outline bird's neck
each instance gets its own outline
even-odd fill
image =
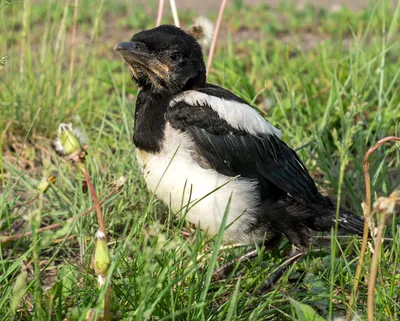
[[[135,115],[135,131],[133,140],[136,147],[147,152],[156,153],[161,150],[163,142],[165,125],[166,123],[164,115],[167,109],[170,98],[170,95],[166,94],[162,95],[155,95],[151,92],[146,90],[141,90],[137,97]]]
[[[204,73],[200,73],[194,77],[189,79],[185,85],[183,89],[183,91],[196,89],[200,88],[204,88],[206,84],[206,74]]]

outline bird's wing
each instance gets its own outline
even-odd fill
[[[261,116],[257,111],[241,99],[228,91],[216,86],[210,86],[197,90],[186,91],[172,98],[166,114],[166,118],[174,128],[188,132],[192,135],[197,147],[197,151],[206,159],[212,168],[225,175],[234,176],[239,175],[243,177],[259,179],[262,188],[263,180],[266,188],[277,187],[290,195],[295,199],[304,202],[311,202],[318,194],[317,188],[304,165],[293,150],[280,140],[281,133]]]

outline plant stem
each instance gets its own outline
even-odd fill
[[[386,215],[384,214],[379,225],[375,242],[374,251],[372,259],[369,278],[367,302],[367,315],[368,321],[374,321],[374,294],[376,282],[377,274],[377,270],[379,258],[380,253],[381,241],[383,234],[384,229],[386,225]]]
[[[41,220],[42,200],[43,194],[40,194],[38,205],[38,208],[34,214],[31,219],[32,241],[32,258],[34,269],[34,314],[37,319],[40,320],[44,318],[43,313],[42,306],[41,308],[42,294],[40,272],[40,266],[39,262],[40,250],[39,240],[37,230]]]
[[[61,223],[56,223],[37,229],[37,233],[39,234],[49,230],[52,230],[60,228],[66,223],[72,221],[73,221],[80,217],[86,216],[92,212],[92,211],[96,209],[94,205],[82,213],[71,219],[66,220],[63,224]],[[9,236],[1,237],[0,240],[0,244],[3,243],[10,241],[17,240],[23,237],[30,236],[32,235],[32,232],[24,232],[26,233],[21,233]],[[104,203],[107,199],[115,193],[114,191],[111,191],[101,200],[99,202],[100,205]]]
[[[159,4],[158,11],[157,15],[156,26],[159,26],[161,24],[163,12],[164,4],[164,0],[159,0]]]
[[[87,181],[88,187],[92,197],[93,202],[96,212],[100,231],[106,234],[104,219],[102,213],[99,201],[98,200],[97,194],[94,187],[93,183],[87,171],[86,166],[82,163],[78,163],[77,165],[85,177],[86,181]]]
[[[180,26],[180,24],[177,10],[175,0],[170,0],[170,4],[173,17],[175,26],[179,28]]]
[[[77,164],[78,167],[82,172],[87,182],[89,190],[91,194],[94,205],[96,211],[99,227],[99,231],[103,232],[104,241],[105,243],[107,238],[104,220],[101,209],[95,189],[92,181],[87,171],[85,164],[81,162]],[[104,321],[111,321],[111,313],[110,309],[111,303],[111,292],[110,285],[107,286],[106,275],[104,275],[104,285],[100,284],[99,283],[100,287],[106,286],[106,290],[103,301],[103,317]],[[104,249],[108,252],[108,248]],[[106,242],[104,247],[107,247]]]
[[[389,136],[380,140],[372,147],[367,151],[363,159],[363,166],[365,181],[365,190],[366,203],[364,209],[364,215],[365,219],[364,224],[364,228],[361,248],[355,276],[353,284],[353,290],[350,297],[346,317],[346,321],[350,321],[353,307],[357,293],[362,269],[364,263],[364,259],[367,245],[369,228],[369,224],[371,217],[371,185],[369,169],[369,159],[370,155],[376,151],[380,146],[389,141],[400,141],[400,137],[393,136]]]
[[[111,316],[111,284],[107,287],[104,299],[104,305],[103,309],[104,313],[104,320],[107,321],[112,319]]]
[[[24,76],[25,58],[27,44],[29,25],[30,5],[30,1],[26,0],[28,1],[24,1],[23,12],[23,20],[22,25],[23,23],[21,38],[21,44],[20,63],[20,72],[21,80],[24,80]]]
[[[73,78],[74,63],[75,57],[76,37],[76,27],[77,23],[78,7],[78,0],[74,0],[74,16],[72,33],[71,50],[71,55],[69,71],[69,76],[68,95],[67,94],[68,100],[72,97],[71,96]]]
[[[213,37],[213,38],[210,49],[207,63],[207,67],[206,74],[208,78],[209,71],[212,63],[212,62],[217,40],[218,35],[222,19],[223,14],[227,1],[228,0],[222,0],[218,16],[216,23],[215,31]]]

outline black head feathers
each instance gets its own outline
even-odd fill
[[[142,31],[134,35],[129,42],[123,42],[116,45],[114,49],[117,50],[129,65],[131,70],[133,79],[137,82],[139,86],[146,90],[150,90],[155,93],[168,94],[175,94],[185,90],[204,87],[206,79],[206,71],[201,48],[199,44],[193,37],[177,27],[169,25],[163,25],[156,28]]]

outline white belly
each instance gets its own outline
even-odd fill
[[[165,139],[162,152],[155,154],[150,154],[137,149],[136,152],[137,158],[149,190],[155,193],[157,197],[176,211],[184,215],[189,207],[186,219],[195,224],[212,235],[218,233],[229,198],[232,192],[232,199],[227,221],[227,228],[224,234],[224,240],[234,242],[253,242],[252,235],[248,232],[249,225],[254,219],[252,213],[259,203],[258,197],[254,194],[255,185],[254,181],[242,179],[238,180],[218,173],[214,170],[200,167],[192,157],[190,153],[194,145],[187,134],[176,131],[167,122]]]

